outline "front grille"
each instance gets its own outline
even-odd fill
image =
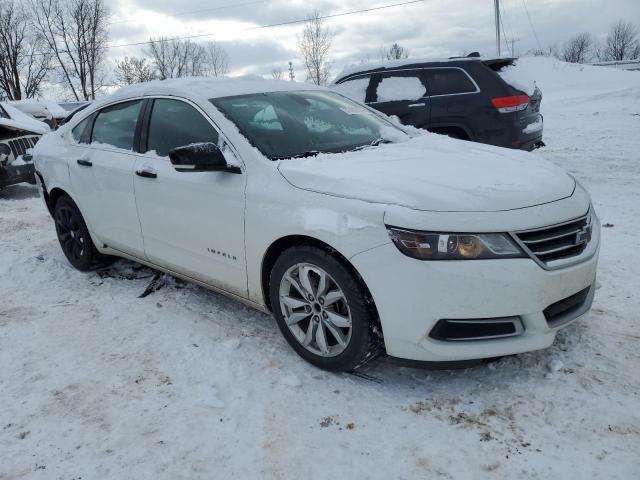
[[[586,248],[591,239],[592,230],[591,219],[591,215],[589,214],[577,219],[561,224],[543,228],[516,233],[517,237],[531,254],[540,261],[546,264],[553,261],[577,256],[581,254]]]
[[[583,306],[589,295],[591,287],[588,287],[580,291],[547,307],[543,312],[545,318],[550,327],[554,327],[567,315],[578,310]]]
[[[10,147],[15,160],[21,155],[25,154],[27,149],[33,148],[37,142],[39,138],[38,136],[27,136],[14,139],[8,140],[9,147]]]

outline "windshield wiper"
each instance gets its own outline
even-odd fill
[[[353,151],[356,151],[361,150],[365,148],[378,146],[378,145],[382,144],[393,143],[389,140],[385,139],[381,137],[379,137],[372,141],[371,143],[359,146],[353,149]]]
[[[310,150],[297,154],[293,155],[289,155],[277,156],[272,157],[273,160],[282,160],[298,158],[305,158],[315,156],[316,156],[321,152],[314,150]]]

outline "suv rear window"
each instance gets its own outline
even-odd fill
[[[411,101],[419,99],[426,95],[426,89],[420,77],[415,74],[400,74],[394,75],[383,75],[376,89],[376,97],[378,102],[407,101]]]
[[[425,70],[427,77],[428,90],[430,96],[441,95],[446,95],[475,92],[476,87],[466,74],[462,70],[451,68],[443,68],[441,69],[429,69]]]

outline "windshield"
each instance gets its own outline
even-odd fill
[[[220,111],[236,125],[249,142],[270,159],[280,159],[308,156],[323,152],[343,152],[404,137],[406,134],[380,116],[376,115],[365,107],[335,93],[323,91],[302,91],[298,92],[279,92],[255,94],[218,98],[210,100]]]

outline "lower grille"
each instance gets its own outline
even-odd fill
[[[554,327],[563,322],[566,317],[579,310],[585,303],[589,295],[591,287],[588,287],[580,291],[547,307],[543,312],[545,318],[550,327]]]
[[[443,341],[462,341],[494,339],[519,335],[524,331],[523,323],[519,317],[499,317],[497,318],[467,319],[442,319],[438,321],[429,334],[431,338]]]
[[[12,152],[15,160],[21,155],[24,155],[28,149],[33,148],[37,142],[39,138],[38,136],[26,136],[8,140],[8,144]]]
[[[587,215],[564,223],[548,227],[520,232],[517,232],[515,235],[531,254],[540,261],[546,264],[552,261],[574,257],[579,255],[584,251],[591,240],[592,232],[592,226],[591,215],[589,212]]]

